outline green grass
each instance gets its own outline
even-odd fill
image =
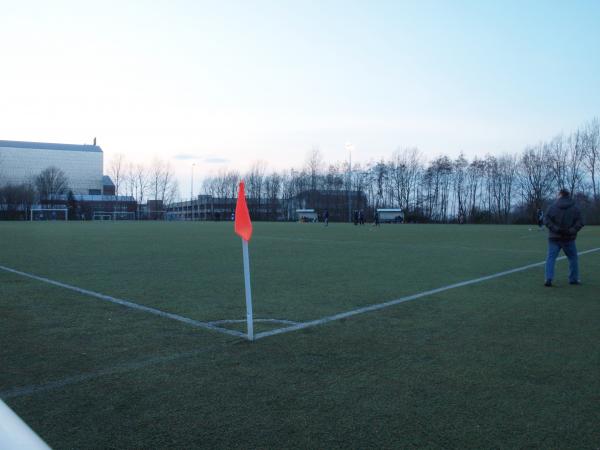
[[[568,286],[565,261],[557,263],[556,288],[544,288],[541,267],[321,326],[266,338],[254,343],[161,318],[0,271],[0,396],[55,448],[348,448],[396,447],[405,448],[598,448],[600,441],[600,326],[600,252],[580,257],[582,286]],[[374,228],[335,224],[327,228],[318,225],[257,223],[250,247],[255,317],[306,321],[544,260],[546,244],[545,235],[527,227],[406,225]],[[226,223],[0,223],[1,265],[200,320],[241,319],[245,316],[240,240]],[[579,251],[600,246],[600,227],[585,227],[578,240]],[[46,386],[55,381],[60,385],[11,395],[17,387]],[[274,327],[257,323],[259,331]]]

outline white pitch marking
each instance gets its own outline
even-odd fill
[[[90,296],[106,301],[149,313],[158,316],[185,323],[199,328],[203,328],[238,337],[246,338],[246,334],[236,331],[218,327],[209,323],[198,321],[182,316],[132,302],[132,301],[117,298],[106,295],[53,280],[13,269],[0,265],[0,269],[8,272],[43,282]]]
[[[461,282],[430,290],[397,299],[386,302],[368,306],[322,318],[307,322],[303,322],[292,326],[259,333],[255,335],[255,340],[275,335],[294,331],[324,324],[330,322],[365,313],[382,309],[402,303],[414,300],[449,290],[493,279],[545,265],[545,261],[536,263],[474,279]],[[598,251],[600,247],[580,252],[577,255],[582,255]],[[561,261],[567,257],[563,256],[556,259]]]
[[[281,334],[315,326],[357,315],[378,310],[456,288],[465,286],[523,271],[545,265],[544,261],[490,275],[453,284],[382,303],[372,305],[306,322],[301,322],[291,326],[259,333],[254,336],[255,340],[275,335]],[[16,274],[30,278],[114,303],[192,325],[197,327],[211,330],[243,338],[247,337],[245,333],[218,327],[210,323],[202,322],[142,305],[133,302],[112,297],[45,278],[6,267],[0,265],[0,269]],[[578,256],[599,251],[600,247],[579,252]],[[556,259],[563,260],[567,258],[563,256]]]
[[[230,340],[222,344],[212,346],[197,350],[162,356],[151,357],[147,359],[128,362],[95,371],[66,377],[62,379],[35,385],[19,386],[0,391],[0,398],[7,400],[24,396],[28,396],[60,389],[68,386],[85,382],[102,377],[138,370],[157,365],[164,364],[186,358],[196,357],[234,341]]]
[[[290,325],[294,325],[298,324],[298,322],[282,319],[262,319],[253,319],[254,322],[261,323],[281,323]],[[218,320],[207,322],[212,325],[223,324],[246,323],[246,319],[226,319],[222,320]]]

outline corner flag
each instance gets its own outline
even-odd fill
[[[245,186],[242,180],[239,185],[239,189],[235,213],[235,233],[239,235],[243,240],[248,241],[251,239],[252,231],[252,224],[246,202],[245,193]]]
[[[246,317],[247,321],[247,337],[249,341],[254,341],[253,322],[252,301],[250,279],[250,269],[248,243],[252,234],[252,225],[245,197],[244,183],[242,180],[239,185],[239,191],[236,205],[234,231],[242,238],[244,277],[245,285],[246,307],[247,313]]]

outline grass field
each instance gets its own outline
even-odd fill
[[[537,267],[422,297],[416,300],[295,331],[265,337],[251,343],[239,337],[197,327],[0,270],[0,397],[54,448],[517,448],[600,448],[600,250],[580,256],[582,286],[568,286],[565,260],[557,263],[556,287],[543,288],[543,267]],[[375,229],[370,226],[256,223],[250,250],[255,319],[258,333],[318,319],[543,261],[546,248],[546,234],[520,226],[390,225]],[[202,322],[240,320],[245,317],[241,244],[230,223],[4,223],[0,223],[0,265]],[[577,240],[580,252],[600,247],[600,227],[585,227]],[[228,330],[245,331],[244,323],[217,323]]]

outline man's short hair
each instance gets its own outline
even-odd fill
[[[561,190],[560,188],[559,195],[561,197],[566,197],[570,196],[570,193],[568,189],[564,188],[562,188]]]

